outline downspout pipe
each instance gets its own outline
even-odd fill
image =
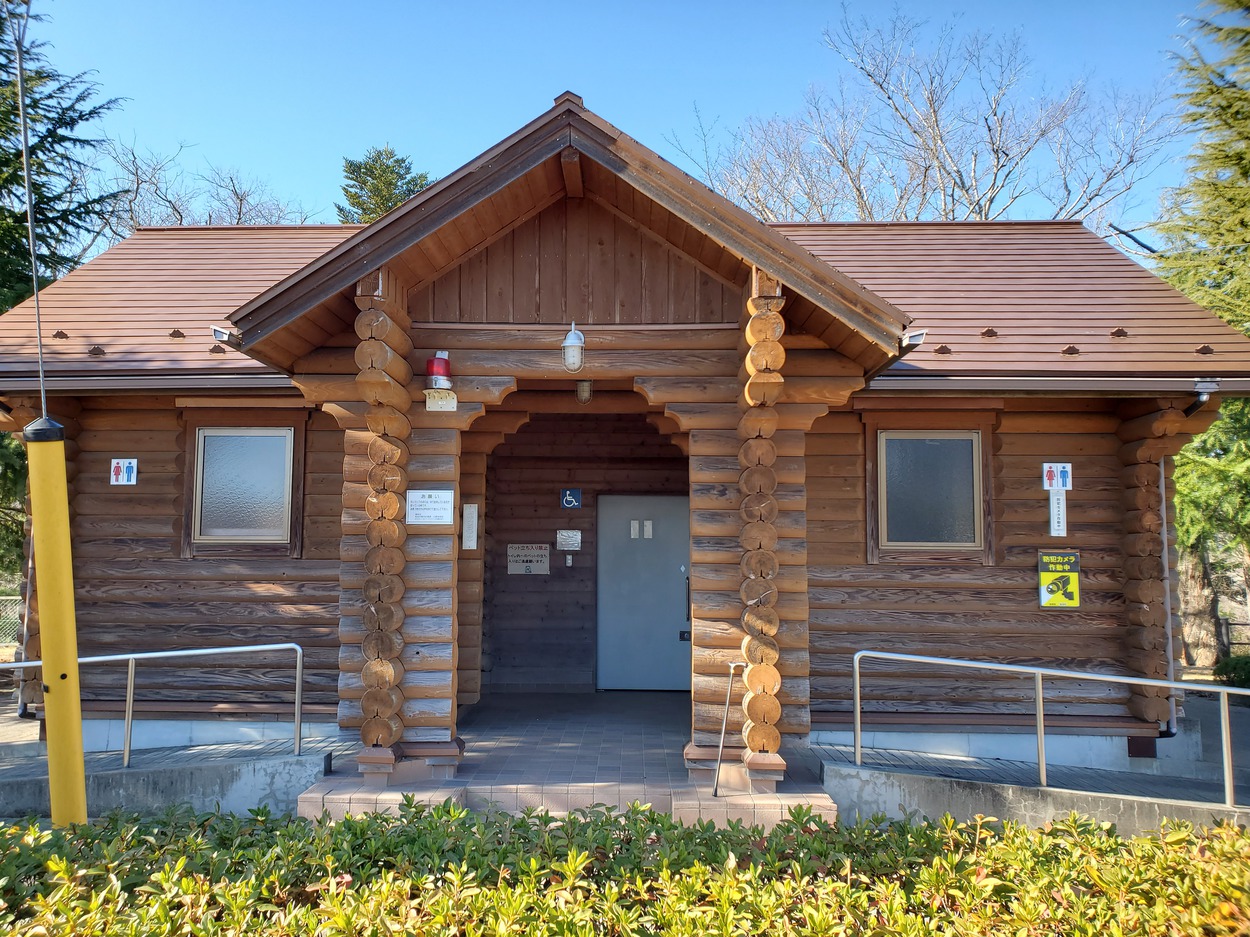
[[[1163,544],[1161,558],[1165,590],[1164,597],[1165,621],[1165,648],[1167,664],[1167,681],[1172,682],[1176,680],[1175,667],[1172,596],[1172,573],[1170,563],[1170,532],[1168,522],[1168,503],[1165,465],[1167,456],[1161,456],[1159,460],[1159,484],[1161,500],[1161,531]],[[1169,716],[1164,728],[1159,731],[1159,738],[1174,738],[1178,733],[1176,691],[1173,687],[1169,691]],[[1209,394],[1200,394],[1200,399],[1204,397],[1209,399]]]

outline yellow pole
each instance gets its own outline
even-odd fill
[[[27,448],[38,606],[43,665],[42,669],[47,741],[51,819],[56,826],[85,822],[87,817],[77,641],[69,521],[64,433],[63,426],[45,417],[29,424],[22,432]]]

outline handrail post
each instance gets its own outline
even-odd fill
[[[123,767],[127,769],[130,765],[131,756],[136,664],[136,659],[132,656],[127,660],[128,667],[124,719],[123,762]]]
[[[1036,722],[1039,782],[1041,787],[1047,787],[1047,769],[1045,747],[1044,708],[1042,673],[1034,672],[1034,681]]]
[[[853,657],[853,733],[855,762],[856,766],[862,766],[862,732],[861,709],[861,684],[860,661],[862,652],[858,652]]]
[[[296,655],[296,681],[294,701],[295,710],[294,715],[294,755],[299,756],[302,752],[302,704],[303,692],[304,654],[302,646],[296,644],[295,649]]]
[[[1231,742],[1231,730],[1229,704],[1229,696],[1227,692],[1219,693],[1224,791],[1224,802],[1226,807],[1233,807],[1235,799],[1235,787],[1233,757]]]
[[[727,722],[732,692],[733,681],[737,668],[745,666],[742,662],[732,662],[728,664],[729,671],[725,703],[714,778],[712,797],[718,797],[719,781],[725,737],[727,730]]]

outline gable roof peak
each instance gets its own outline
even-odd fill
[[[553,103],[555,107],[559,107],[565,104],[570,104],[580,109],[585,109],[583,98],[570,90],[566,90],[555,98]]]

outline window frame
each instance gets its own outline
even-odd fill
[[[944,412],[931,414],[881,413],[865,414],[866,497],[867,559],[870,564],[885,563],[928,565],[995,565],[993,534],[992,458],[994,415],[965,412]],[[973,473],[976,544],[902,544],[885,542],[885,442],[893,434],[906,438],[971,438],[974,442]]]
[[[297,557],[301,555],[304,505],[304,462],[306,413],[238,410],[197,412],[186,415],[184,508],[182,522],[182,557],[207,556],[248,556]],[[281,540],[264,540],[244,538],[197,538],[198,515],[201,499],[201,461],[203,430],[221,431],[217,435],[249,430],[264,431],[284,430],[290,433],[290,457],[288,463],[288,499],[287,536]]]

